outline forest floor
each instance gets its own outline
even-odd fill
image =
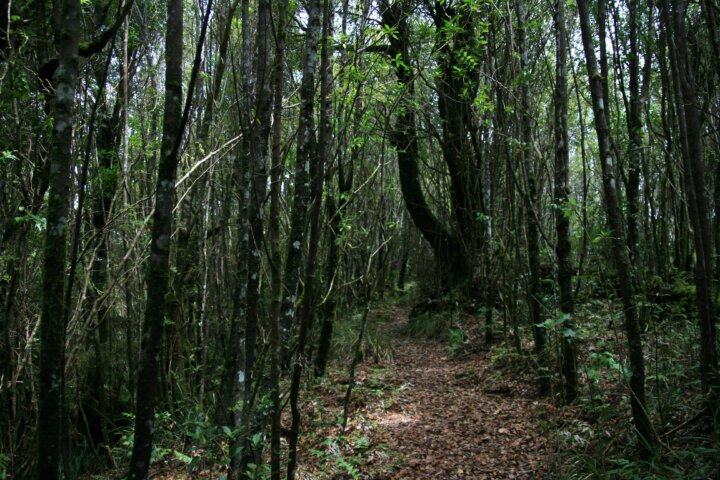
[[[370,322],[376,337],[385,344],[379,349],[368,348],[364,360],[357,368],[346,428],[342,429],[344,401],[349,382],[347,367],[337,368],[302,394],[303,425],[299,448],[300,462],[297,475],[298,480],[384,480],[535,479],[547,477],[547,462],[553,449],[541,426],[558,412],[550,405],[537,399],[529,379],[498,359],[506,358],[490,350],[450,351],[446,340],[407,335],[408,309],[390,305],[381,312],[370,311]],[[212,460],[208,450],[199,447],[190,455],[201,462],[194,468],[179,459],[169,455],[153,463],[150,478],[168,480],[225,477],[226,468]],[[289,428],[289,413],[283,420],[283,428]],[[268,472],[258,471],[257,478],[264,478]]]
[[[359,367],[352,410],[346,431],[340,436],[337,422],[326,418],[341,409],[343,391],[332,390],[333,381],[317,387],[316,408],[308,429],[321,428],[306,438],[302,479],[328,479],[351,478],[380,480],[399,479],[535,479],[543,476],[544,461],[550,449],[544,436],[540,434],[539,420],[551,407],[536,400],[530,384],[515,380],[493,364],[492,353],[486,350],[451,356],[446,344],[440,341],[402,334],[408,320],[408,310],[392,307],[390,321],[380,327],[389,334],[392,355],[376,363],[366,362]],[[322,424],[329,427],[323,432]]]

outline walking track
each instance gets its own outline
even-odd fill
[[[543,460],[546,455],[546,440],[539,435],[533,412],[540,409],[528,386],[514,381],[492,367],[489,352],[481,352],[458,360],[449,358],[445,345],[437,341],[404,336],[398,332],[407,320],[407,312],[397,309],[388,329],[392,334],[393,357],[387,364],[388,377],[383,380],[397,393],[389,408],[380,409],[366,402],[364,409],[365,423],[356,425],[370,440],[370,446],[383,446],[383,452],[368,455],[364,465],[357,465],[362,477],[375,480],[404,479],[412,480],[431,479],[540,479]],[[368,376],[367,367],[358,375],[360,385]]]

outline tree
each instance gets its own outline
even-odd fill
[[[570,404],[577,396],[577,356],[575,342],[575,324],[572,318],[574,311],[574,303],[572,287],[572,276],[569,201],[568,197],[569,161],[567,67],[568,50],[564,0],[556,0],[554,8],[554,16],[556,51],[555,86],[553,99],[554,109],[554,140],[555,146],[554,193],[555,222],[557,238],[555,248],[558,266],[557,279],[560,299],[559,304],[561,314],[566,317],[562,339],[562,371],[564,378],[564,400]]]
[[[711,227],[709,223],[706,193],[703,143],[701,134],[702,126],[696,98],[693,73],[688,61],[688,52],[684,17],[687,5],[684,1],[676,2],[671,9],[667,1],[661,1],[662,18],[668,41],[671,67],[684,170],[685,190],[692,227],[696,256],[695,270],[696,302],[698,307],[700,328],[700,367],[703,390],[707,397],[708,413],[712,415],[720,406],[720,379],[718,371],[717,341],[715,307],[713,297],[713,248]]]
[[[306,7],[308,18],[304,47],[302,78],[300,88],[300,99],[301,103],[299,116],[293,200],[288,241],[288,247],[283,279],[285,291],[282,304],[281,333],[281,344],[287,349],[283,356],[292,355],[292,372],[289,398],[292,420],[288,443],[289,455],[287,471],[287,480],[294,480],[298,466],[297,449],[300,427],[301,413],[299,407],[300,384],[306,345],[309,333],[310,323],[309,307],[303,307],[302,316],[296,316],[296,301],[299,293],[302,253],[305,237],[308,204],[311,198],[310,182],[314,180],[312,174],[319,171],[317,149],[314,127],[314,103],[315,77],[317,65],[317,46],[321,31],[320,18],[320,0],[308,0]],[[299,323],[297,345],[294,349],[288,349],[289,333],[297,317]],[[303,304],[313,301],[308,294],[308,285],[304,285]]]
[[[284,81],[283,77],[286,52],[286,29],[288,4],[287,0],[280,0],[278,7],[278,15],[275,39],[275,55],[273,69],[273,107],[272,116],[273,126],[272,135],[270,197],[270,212],[268,230],[271,269],[270,290],[271,299],[270,304],[270,392],[272,407],[270,432],[271,440],[270,448],[271,480],[281,480],[281,421],[282,409],[280,395],[280,379],[282,368],[280,337],[281,296],[282,292],[280,232],[280,203],[282,164],[282,106]]]
[[[130,479],[141,480],[147,478],[153,442],[155,404],[157,395],[159,366],[158,357],[162,341],[163,324],[166,313],[166,295],[168,290],[172,213],[175,203],[175,185],[179,145],[182,135],[182,71],[183,39],[183,2],[179,0],[168,0],[167,9],[165,93],[161,154],[156,187],[149,261],[147,273],[147,299],[144,318],[141,354],[137,383],[135,424],[133,448],[129,471]]]
[[[147,298],[143,326],[140,363],[137,381],[135,424],[133,448],[129,471],[130,478],[139,480],[147,478],[152,450],[155,406],[158,387],[159,356],[167,307],[166,296],[168,289],[172,222],[175,203],[175,186],[180,146],[188,119],[195,84],[199,69],[203,42],[207,29],[212,3],[208,1],[188,87],[188,93],[184,108],[182,104],[183,7],[181,0],[168,0],[167,10],[165,94],[161,155],[158,170],[151,236],[150,255],[147,266]]]
[[[633,286],[630,263],[626,250],[626,236],[621,220],[617,190],[617,185],[614,174],[612,141],[607,121],[607,77],[600,73],[593,43],[588,2],[584,0],[579,0],[578,9],[590,91],[592,100],[595,127],[598,140],[600,162],[602,169],[602,182],[607,221],[610,231],[614,264],[617,275],[618,289],[622,302],[630,361],[630,381],[632,414],[640,446],[647,455],[651,452],[655,443],[655,438],[648,412],[645,391],[645,371],[642,341],[633,293]],[[599,41],[603,45],[604,39],[601,34]]]
[[[269,0],[259,1],[257,24],[255,64],[254,77],[256,81],[252,122],[250,128],[251,139],[249,156],[252,162],[249,167],[252,180],[250,187],[248,218],[248,241],[244,244],[247,263],[247,278],[241,280],[247,293],[245,319],[245,348],[243,394],[243,406],[241,420],[237,426],[241,428],[241,440],[242,456],[234,461],[232,474],[236,477],[243,476],[252,460],[252,454],[249,439],[256,428],[253,424],[254,389],[257,339],[261,307],[260,286],[262,246],[264,237],[263,212],[267,187],[268,146],[270,133],[273,93],[271,87],[272,72],[270,66],[270,37],[271,5]]]
[[[55,98],[53,131],[49,160],[50,170],[44,255],[42,311],[40,325],[40,393],[38,412],[38,479],[59,479],[64,477],[61,466],[63,421],[65,345],[65,312],[68,307],[65,303],[65,284],[67,233],[69,216],[73,124],[78,71],[81,17],[80,2],[76,0],[67,0],[55,13],[52,24],[58,51],[58,66],[55,76]]]
[[[520,59],[520,81],[520,117],[518,121],[520,133],[520,142],[519,159],[525,174],[525,192],[523,193],[525,204],[528,269],[528,293],[530,308],[530,320],[532,327],[539,374],[539,391],[541,395],[547,395],[550,390],[550,380],[548,376],[548,361],[546,349],[547,335],[542,319],[543,313],[543,306],[541,284],[539,231],[537,207],[538,193],[538,179],[533,152],[533,126],[530,102],[528,53],[526,43],[526,15],[524,1],[516,1],[518,32],[518,47]]]
[[[444,283],[454,283],[453,273],[462,271],[468,266],[461,254],[462,249],[458,242],[437,219],[430,208],[423,192],[418,164],[419,157],[417,139],[415,108],[412,101],[415,90],[412,63],[409,53],[410,40],[407,22],[410,6],[407,2],[399,1],[392,3],[383,2],[380,4],[383,26],[387,31],[393,32],[388,39],[389,45],[386,52],[393,64],[398,83],[402,88],[404,94],[400,100],[398,113],[395,125],[390,133],[390,140],[397,153],[400,185],[405,205],[415,225],[430,245],[435,255]]]

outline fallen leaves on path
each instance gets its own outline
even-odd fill
[[[405,312],[398,310],[394,322],[393,359],[386,364],[388,374],[384,381],[396,391],[394,400],[387,409],[379,409],[365,398],[360,398],[360,404],[355,413],[362,421],[351,422],[348,435],[358,428],[367,437],[371,448],[380,446],[385,455],[369,456],[365,464],[358,465],[359,477],[376,480],[405,479],[538,479],[546,451],[546,439],[539,435],[539,429],[534,422],[533,410],[538,410],[538,402],[532,398],[530,386],[503,377],[499,382],[491,366],[490,353],[483,352],[458,360],[449,358],[444,345],[438,341],[405,337],[397,333],[398,324],[406,320]],[[361,385],[371,376],[370,366],[364,365],[357,379]],[[344,475],[320,476],[314,478],[352,478]]]
[[[456,361],[448,358],[443,345],[431,340],[396,337],[394,360],[391,369],[394,383],[403,389],[396,405],[399,412],[388,412],[392,415],[402,415],[413,420],[400,423],[396,422],[373,433],[373,438],[401,453],[406,465],[391,477],[399,479],[446,478],[488,479],[499,478],[534,478],[545,451],[545,440],[536,433],[537,429],[532,423],[532,408],[534,401],[528,398],[528,389],[508,381],[499,388],[484,381],[490,362],[487,353]],[[384,414],[379,413],[375,419],[382,425]],[[496,394],[487,391],[501,391]]]

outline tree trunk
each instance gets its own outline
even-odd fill
[[[676,111],[678,120],[685,178],[685,188],[689,213],[692,226],[696,258],[695,269],[696,301],[699,313],[700,331],[700,369],[703,392],[707,397],[708,414],[712,415],[718,410],[720,399],[720,379],[718,375],[718,364],[716,340],[716,322],[713,295],[713,244],[706,197],[704,157],[701,120],[698,108],[692,69],[688,61],[689,54],[686,41],[685,17],[686,1],[673,2],[673,9],[669,8],[667,0],[661,2],[662,17],[667,33],[672,76],[675,89]]]
[[[135,424],[133,448],[129,471],[131,480],[143,480],[147,478],[152,449],[155,405],[159,384],[159,359],[163,330],[170,270],[169,261],[172,212],[175,205],[175,184],[178,161],[178,149],[175,145],[180,142],[182,114],[183,1],[179,0],[167,0],[167,29],[165,43],[166,66],[165,81],[165,97],[161,151],[161,159],[159,164],[151,236],[150,255],[147,274],[147,294],[141,346],[141,355],[137,383]]]
[[[516,4],[518,27],[518,44],[520,59],[520,73],[523,77],[520,81],[520,100],[521,106],[520,129],[521,141],[520,159],[524,169],[527,190],[525,195],[526,217],[528,274],[528,292],[530,311],[530,322],[532,327],[538,367],[538,380],[539,392],[542,397],[550,393],[550,379],[548,369],[548,361],[546,347],[546,330],[543,324],[543,308],[541,285],[539,231],[537,205],[538,180],[533,156],[532,139],[532,114],[530,110],[530,100],[527,53],[525,23],[525,6],[523,0],[518,0]]]
[[[315,79],[317,64],[317,46],[320,35],[320,0],[309,0],[307,5],[308,25],[305,38],[303,72],[300,89],[300,108],[297,141],[297,150],[295,170],[293,204],[290,219],[290,231],[288,239],[288,248],[283,276],[285,289],[281,310],[281,341],[284,363],[288,363],[292,348],[289,344],[296,313],[296,303],[299,292],[303,247],[304,246],[308,204],[310,197],[311,165],[313,153],[315,149],[314,114]],[[288,470],[288,479],[294,478],[295,471]]]
[[[253,383],[255,379],[255,356],[261,304],[260,289],[261,263],[262,255],[261,246],[264,238],[263,213],[267,187],[267,173],[268,143],[271,123],[272,101],[270,58],[270,37],[271,5],[269,0],[260,0],[258,7],[255,67],[256,90],[254,96],[254,116],[251,126],[251,145],[250,156],[252,160],[251,171],[252,179],[249,210],[248,214],[249,238],[245,255],[247,259],[247,295],[245,319],[245,352],[243,394],[243,406],[240,425],[242,453],[239,464],[233,463],[232,477],[237,478],[239,473],[244,479],[249,465],[252,461],[253,453],[249,439],[255,432],[255,426],[252,421],[254,401]]]
[[[331,121],[332,105],[331,91],[332,87],[332,65],[330,61],[330,49],[328,44],[332,34],[332,0],[326,0],[323,15],[323,25],[320,74],[321,78],[320,119],[320,130],[318,150],[320,160],[321,170],[326,165],[330,165],[332,125]],[[340,228],[341,216],[347,205],[347,200],[352,184],[346,180],[342,163],[342,157],[338,160],[339,207],[331,190],[327,196],[326,201],[327,222],[328,226],[327,244],[328,252],[324,275],[325,285],[330,289],[334,288],[337,269],[339,247],[337,243]],[[329,356],[332,338],[336,304],[335,299],[337,291],[330,291],[322,312],[322,320],[314,371],[316,377],[324,376]],[[323,178],[316,178],[316,188],[321,188]],[[354,105],[358,109],[359,92]],[[332,175],[328,175],[328,183],[332,183]],[[317,198],[315,202],[320,202],[322,198]]]
[[[655,437],[646,407],[645,392],[645,371],[642,340],[635,304],[631,268],[626,249],[627,242],[622,223],[613,164],[612,142],[607,121],[606,104],[607,100],[605,95],[607,78],[600,75],[593,43],[588,0],[578,0],[578,6],[581,30],[594,115],[594,120],[599,148],[603,190],[608,224],[612,238],[613,256],[618,279],[618,288],[622,301],[630,364],[630,381],[632,414],[640,446],[645,457],[652,452],[655,442]],[[601,35],[600,43],[605,42]]]
[[[442,129],[441,146],[444,161],[447,166],[450,178],[450,196],[456,230],[457,245],[462,249],[457,254],[463,257],[463,268],[453,272],[456,284],[467,279],[473,268],[471,261],[480,249],[480,242],[482,238],[482,223],[478,221],[477,214],[480,210],[481,194],[478,181],[480,177],[472,150],[470,139],[472,120],[472,103],[476,98],[480,63],[474,55],[476,44],[473,9],[461,3],[446,2],[442,0],[434,3],[432,10],[435,25],[439,70],[437,81],[438,110]],[[454,29],[447,29],[448,24],[454,24]]]
[[[436,218],[426,201],[421,184],[418,163],[419,154],[418,150],[415,111],[413,104],[414,88],[414,74],[412,70],[409,49],[410,40],[407,19],[409,7],[403,0],[390,4],[381,1],[381,11],[383,26],[396,31],[388,39],[390,46],[387,52],[390,58],[402,60],[393,63],[398,82],[404,91],[395,125],[391,132],[391,142],[397,153],[401,190],[406,207],[414,223],[432,248],[444,285],[453,284],[460,278],[466,275],[468,266],[459,243]]]
[[[272,116],[272,148],[270,194],[270,214],[268,230],[269,240],[271,276],[270,285],[271,294],[270,317],[270,347],[271,351],[270,390],[272,409],[270,432],[270,454],[271,480],[281,480],[281,419],[282,409],[280,395],[280,379],[282,367],[280,332],[282,277],[282,260],[280,246],[280,200],[282,181],[282,108],[284,79],[283,77],[286,52],[286,29],[288,0],[279,0],[278,16],[275,39],[275,53],[273,79],[274,93],[274,102]]]
[[[64,478],[67,472],[61,472],[63,418],[62,414],[65,354],[65,312],[68,307],[65,303],[65,282],[67,230],[70,212],[70,193],[72,145],[75,99],[78,71],[78,53],[81,30],[81,12],[79,0],[68,0],[54,12],[53,27],[59,56],[55,79],[55,101],[54,122],[49,156],[50,170],[42,289],[43,293],[40,323],[40,344],[37,475],[38,480],[50,480]]]
[[[143,327],[139,370],[137,378],[135,428],[133,448],[129,471],[130,480],[146,480],[151,459],[154,425],[154,415],[158,388],[159,360],[164,322],[167,311],[167,296],[170,271],[169,259],[173,212],[175,205],[175,182],[183,133],[189,117],[195,83],[199,72],[202,51],[213,0],[208,1],[202,24],[189,83],[187,98],[183,109],[182,102],[183,5],[181,0],[167,0],[167,27],[165,45],[166,66],[165,81],[165,98],[161,152],[155,196],[155,201],[147,275],[147,296]]]
[[[572,287],[572,268],[570,235],[569,186],[568,124],[567,68],[568,52],[564,0],[556,0],[554,14],[556,49],[556,80],[554,94],[555,183],[554,190],[555,222],[557,235],[556,252],[558,267],[557,279],[560,299],[559,303],[560,311],[566,318],[561,335],[561,348],[562,352],[561,367],[564,379],[563,390],[565,403],[571,403],[577,396],[577,360],[573,314],[574,314],[574,303]]]
[[[298,292],[307,210],[311,192],[310,186],[311,174],[315,171],[318,162],[314,129],[314,106],[315,72],[317,64],[317,46],[321,31],[320,18],[320,0],[308,0],[307,4],[308,26],[306,31],[303,73],[300,90],[301,105],[298,130],[294,196],[290,224],[290,232],[284,278],[286,291],[282,306],[282,314],[281,333],[283,337],[282,345],[286,348],[285,359],[293,351],[286,345],[295,316],[295,304]],[[299,395],[299,383],[310,318],[300,317],[298,339],[294,354],[294,362],[291,383],[290,402],[292,422],[288,440],[289,450],[287,480],[294,480],[298,463],[297,454],[297,444],[300,426]],[[303,302],[310,302],[309,292],[305,290]],[[307,283],[304,288],[309,289]]]
[[[640,96],[640,57],[638,43],[638,0],[632,0],[628,1],[629,41],[630,45],[628,57],[629,69],[629,97],[628,108],[626,113],[629,143],[628,150],[628,173],[626,191],[627,213],[627,238],[632,262],[636,263],[640,260],[639,249],[639,207],[638,202],[640,182],[640,174],[642,155],[642,122]]]

